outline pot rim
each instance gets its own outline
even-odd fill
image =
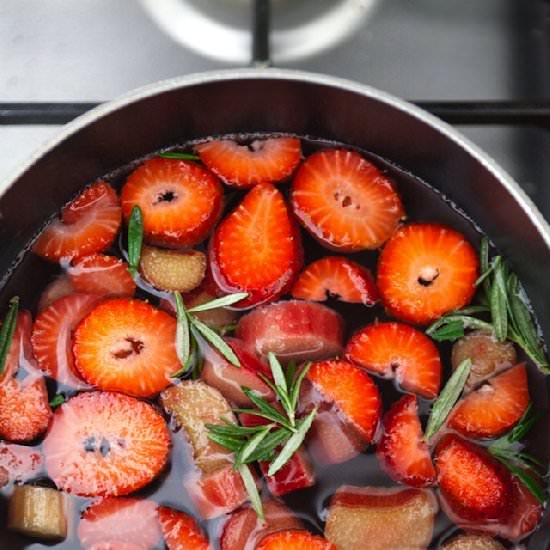
[[[411,103],[374,87],[346,79],[317,73],[287,69],[269,68],[243,68],[241,69],[228,69],[196,73],[160,81],[137,88],[119,97],[101,104],[67,124],[54,136],[42,144],[21,164],[0,182],[0,197],[35,163],[43,156],[66,139],[96,120],[130,104],[149,97],[183,87],[230,80],[272,79],[298,81],[337,88],[377,99],[417,119],[435,129],[464,150],[478,161],[497,178],[531,219],[550,251],[550,226],[536,206],[515,180],[489,155],[450,125]]]

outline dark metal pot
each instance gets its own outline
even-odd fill
[[[510,261],[526,288],[546,337],[550,340],[550,300],[548,296],[550,273],[550,227],[517,184],[490,158],[451,127],[410,104],[366,86],[326,76],[272,69],[262,70],[251,69],[200,74],[155,84],[96,108],[67,126],[54,141],[37,153],[15,176],[4,183],[0,190],[0,270],[4,299],[16,291],[22,292],[40,272],[9,281],[9,274],[21,257],[21,252],[44,223],[85,184],[101,175],[155,150],[191,139],[214,134],[261,131],[294,133],[332,139],[355,145],[392,160],[438,189],[457,204],[487,234]],[[546,382],[531,384],[539,405],[547,409],[549,390]],[[540,434],[536,441],[547,448],[546,434]]]

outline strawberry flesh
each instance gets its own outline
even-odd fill
[[[286,530],[273,533],[264,537],[256,547],[257,550],[336,550],[336,546],[320,536],[313,535],[309,531],[301,530]]]
[[[170,550],[209,550],[210,548],[207,538],[202,531],[193,518],[187,514],[167,507],[158,507],[158,516],[166,546]]]
[[[0,488],[10,482],[24,482],[36,476],[43,466],[43,457],[40,451],[32,447],[14,444],[9,444],[4,442],[0,442]]]

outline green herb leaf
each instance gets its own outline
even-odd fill
[[[224,436],[209,432],[207,435],[210,440],[215,442],[233,452],[236,453],[239,451],[243,444],[243,440],[239,438],[236,438],[228,436]]]
[[[191,160],[195,161],[200,159],[196,154],[176,151],[171,151],[167,152],[159,153],[158,157],[172,159],[187,160]]]
[[[16,296],[11,298],[8,304],[8,310],[0,328],[0,374],[3,373],[6,365],[7,356],[8,356],[17,322],[18,311],[19,307],[19,297]]]
[[[217,333],[201,321],[192,315],[190,319],[191,324],[215,349],[217,351],[233,365],[240,368],[240,361],[231,348]]]
[[[455,341],[463,337],[465,333],[463,321],[459,319],[455,319],[440,327],[430,333],[430,336],[435,340],[439,342],[444,341]]]
[[[251,390],[245,387],[241,389],[257,408],[258,409],[234,409],[234,412],[244,412],[271,420],[285,427],[291,431],[295,431],[292,425],[284,415],[262,398],[257,395]]]
[[[287,383],[283,369],[280,363],[274,353],[270,352],[268,354],[268,360],[273,377],[275,385],[281,393],[288,395]]]
[[[290,399],[292,408],[295,410],[297,406],[300,392],[301,385],[303,380],[307,374],[311,366],[312,362],[306,362],[301,369],[296,377],[293,381],[292,386],[290,392]]]
[[[65,396],[62,394],[56,394],[49,403],[49,404],[52,409],[57,407],[64,403],[66,400]]]
[[[517,465],[513,462],[505,459],[498,455],[494,455],[499,461],[507,467],[534,496],[542,505],[545,501],[545,494],[543,489],[537,480],[525,470]]]
[[[245,437],[251,434],[254,434],[264,429],[263,425],[247,427],[234,424],[227,424],[223,425],[217,424],[206,424],[206,428],[211,432],[220,435],[226,435],[232,437]]]
[[[275,449],[286,442],[293,433],[283,428],[278,429],[270,432],[263,441],[260,447],[255,450],[249,457],[249,462],[272,460]]]
[[[134,279],[138,273],[143,237],[143,216],[140,206],[134,205],[132,209],[128,223],[128,270]]]
[[[249,457],[258,447],[270,432],[274,425],[275,424],[270,424],[265,426],[259,431],[244,445],[238,451],[235,456],[235,463],[236,467],[240,467],[241,465],[249,462]]]
[[[189,309],[189,313],[201,312],[219,308],[223,307],[227,307],[232,305],[242,300],[248,296],[248,292],[241,292],[227,295],[196,306]]]
[[[317,411],[315,407],[300,423],[295,433],[287,441],[274,461],[270,465],[268,471],[268,475],[271,476],[275,475],[288,461],[298,449],[304,440],[307,433],[311,426]]]
[[[461,323],[463,331],[470,328],[493,331],[493,326],[489,323],[468,315],[463,315],[455,313],[443,317],[428,327],[425,333],[437,341],[441,333],[444,339],[446,335],[445,331],[441,332],[443,327],[447,327],[450,323],[455,334],[458,334],[458,322]]]
[[[499,256],[495,260],[495,264],[493,282],[490,289],[489,296],[489,302],[491,313],[491,317],[495,336],[501,342],[506,340],[508,332],[508,315],[507,292],[507,271],[505,266]]]
[[[177,291],[173,293],[175,299],[177,320],[176,333],[176,351],[181,364],[185,373],[189,367],[189,358],[191,350],[189,322],[181,294],[181,293]]]
[[[471,359],[465,359],[457,368],[453,373],[437,399],[434,403],[432,409],[427,425],[425,433],[426,440],[429,441],[439,430],[446,420],[448,415],[461,394],[471,369]]]
[[[238,470],[241,476],[245,488],[249,497],[252,507],[260,519],[264,520],[264,514],[261,500],[256,484],[255,480],[250,470],[249,466],[245,465],[241,465]]]

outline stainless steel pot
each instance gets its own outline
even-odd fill
[[[249,69],[200,74],[154,84],[96,108],[67,126],[57,138],[37,152],[21,170],[1,185],[0,192],[0,273],[4,299],[16,292],[23,294],[40,277],[41,271],[24,269],[25,276],[9,279],[9,275],[22,257],[21,252],[44,223],[85,184],[107,172],[160,148],[211,134],[258,131],[289,132],[332,139],[355,145],[390,159],[425,180],[452,200],[488,235],[511,262],[529,294],[544,334],[550,339],[550,227],[518,185],[490,158],[451,127],[410,104],[367,86],[320,75],[271,69]],[[533,371],[532,387],[539,406],[548,408],[548,384]],[[536,440],[548,456],[548,442],[544,433]]]

